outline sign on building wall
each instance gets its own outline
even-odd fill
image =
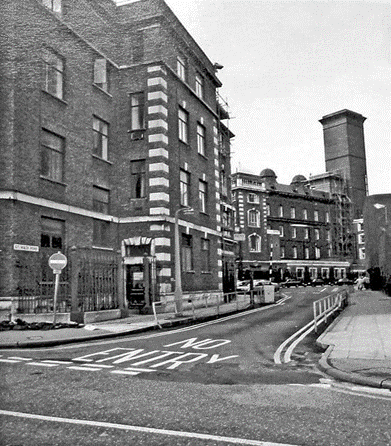
[[[14,244],[14,250],[19,251],[37,252],[39,252],[39,246],[29,245]]]

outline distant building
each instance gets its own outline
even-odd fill
[[[230,133],[227,106],[217,97],[221,83],[215,74],[221,66],[210,61],[163,0],[138,1],[118,6],[112,0],[76,1],[4,0],[0,8],[2,32],[10,38],[1,40],[2,59],[1,108],[2,117],[0,191],[0,296],[40,295],[43,283],[52,283],[53,277],[43,273],[49,254],[60,250],[68,255],[70,248],[87,249],[96,256],[119,253],[120,287],[128,302],[132,302],[133,289],[155,286],[156,300],[170,300],[175,286],[174,267],[174,227],[176,211],[189,207],[195,209],[192,215],[179,212],[179,220],[182,284],[185,293],[200,291],[222,292],[234,287],[233,218],[230,183]]]
[[[237,171],[233,176],[232,190],[237,210],[237,227],[239,232],[245,234],[245,240],[241,242],[238,260],[240,275],[253,274],[255,278],[268,276],[271,267],[274,280],[282,280],[289,276],[308,280],[320,277],[325,279],[345,277],[349,270],[350,259],[335,255],[334,224],[338,208],[335,198],[329,193],[311,188],[305,177],[297,174],[289,185],[278,183],[276,174],[270,169],[264,169],[259,176]]]

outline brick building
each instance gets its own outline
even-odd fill
[[[239,274],[247,276],[251,271],[255,278],[268,277],[271,267],[274,280],[280,281],[289,276],[307,280],[320,277],[324,279],[346,277],[350,263],[347,259],[335,255],[333,225],[336,218],[335,199],[328,192],[312,189],[303,175],[296,175],[289,185],[278,183],[276,174],[270,169],[264,169],[258,176],[236,171],[233,175],[233,194],[237,209],[237,226],[240,232],[245,235],[245,240],[240,243],[239,264]]]
[[[65,253],[72,247],[103,253],[119,254],[119,288],[131,303],[132,293],[137,287],[154,289],[154,299],[169,300],[174,287],[174,227],[176,210],[191,206],[194,210],[192,215],[178,212],[182,263],[182,285],[185,292],[201,290],[220,292],[233,286],[233,210],[230,197],[230,133],[226,106],[217,97],[221,83],[215,73],[222,67],[210,61],[163,0],[130,1],[118,7],[112,0],[4,0],[0,7],[1,25],[6,39],[2,39],[1,131],[0,208],[0,265],[1,273],[0,296],[22,295],[32,283],[21,277],[27,269],[37,284],[42,282],[42,271],[50,253],[60,250]]]

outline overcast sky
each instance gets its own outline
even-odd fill
[[[279,182],[289,184],[295,174],[313,175],[325,172],[323,132],[319,119],[323,116],[346,108],[361,114],[367,118],[364,124],[367,162],[369,194],[391,193],[391,52],[390,48],[391,30],[391,6],[389,2],[326,1],[322,2],[307,1],[219,0],[165,0],[212,62],[218,62],[225,67],[217,73],[223,84],[220,93],[228,100],[232,117],[229,126],[236,136],[232,145],[232,172],[238,169],[258,174],[266,167],[275,170]]]

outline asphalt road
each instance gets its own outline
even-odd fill
[[[283,291],[289,298],[281,305],[246,313],[226,319],[170,331],[158,332],[101,342],[37,350],[3,351],[3,357],[16,362],[2,363],[2,396],[0,416],[3,423],[1,445],[221,445],[226,444],[343,445],[391,445],[391,400],[387,394],[366,394],[336,387],[317,370],[316,364],[321,352],[316,349],[313,336],[307,337],[293,350],[292,361],[286,364],[275,364],[274,355],[280,344],[310,320],[313,301],[323,296],[329,289],[298,289]]]

